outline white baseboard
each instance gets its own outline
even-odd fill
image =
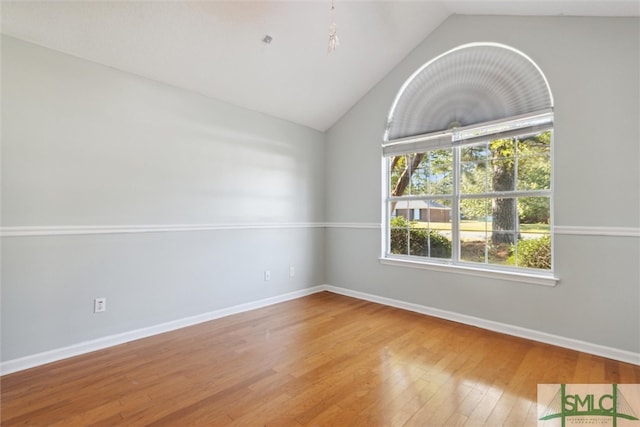
[[[640,365],[640,354],[564,337],[444,310],[329,285],[320,285],[264,299],[217,310],[199,315],[168,322],[119,334],[109,336],[0,363],[0,374],[4,375],[102,349],[220,318],[264,307],[324,291],[330,292],[407,310],[518,337],[562,347],[633,364]]]
[[[640,366],[640,353],[637,353],[555,335],[503,323],[492,321],[458,313],[388,298],[338,287],[326,285],[325,289],[331,292],[360,299],[407,310],[485,329],[509,335],[553,345],[624,362]]]
[[[190,326],[227,316],[260,308],[302,297],[326,290],[326,286],[316,286],[297,291],[213,311],[156,325],[79,343],[70,346],[52,350],[0,363],[0,374],[4,375],[53,362],[132,341]]]

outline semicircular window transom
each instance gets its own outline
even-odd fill
[[[489,122],[550,109],[553,105],[553,98],[546,78],[537,65],[526,55],[508,46],[492,43],[473,43],[456,48],[437,57],[420,68],[407,80],[396,97],[388,117],[385,138],[385,142],[403,138],[443,131],[456,127],[461,127]]]

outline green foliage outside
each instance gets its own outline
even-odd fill
[[[416,256],[429,256],[435,258],[451,258],[451,242],[447,237],[440,234],[434,230],[429,230],[419,226],[415,221],[409,222],[404,217],[401,216],[391,219],[391,245],[390,252],[394,254],[408,254]]]
[[[547,235],[536,239],[520,240],[517,245],[517,263],[519,267],[535,268],[540,269],[551,269],[551,237]],[[516,257],[513,253],[507,260],[507,264],[515,265],[516,261]],[[510,252],[514,252],[514,246]]]
[[[526,198],[520,198],[518,205],[518,210],[520,225],[529,224],[544,223],[549,224],[550,209],[549,198],[541,197],[528,197]]]

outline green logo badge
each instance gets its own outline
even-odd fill
[[[640,408],[640,384],[635,384],[540,384],[538,388],[538,426],[559,426],[564,427],[568,424],[573,425],[605,426],[622,427],[627,425],[640,427],[640,420],[636,414]]]

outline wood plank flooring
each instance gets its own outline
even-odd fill
[[[326,292],[232,316],[1,377],[1,420],[3,426],[105,426],[109,425],[182,426],[482,426],[535,426],[537,383],[640,383],[640,367],[513,337],[339,295]]]

